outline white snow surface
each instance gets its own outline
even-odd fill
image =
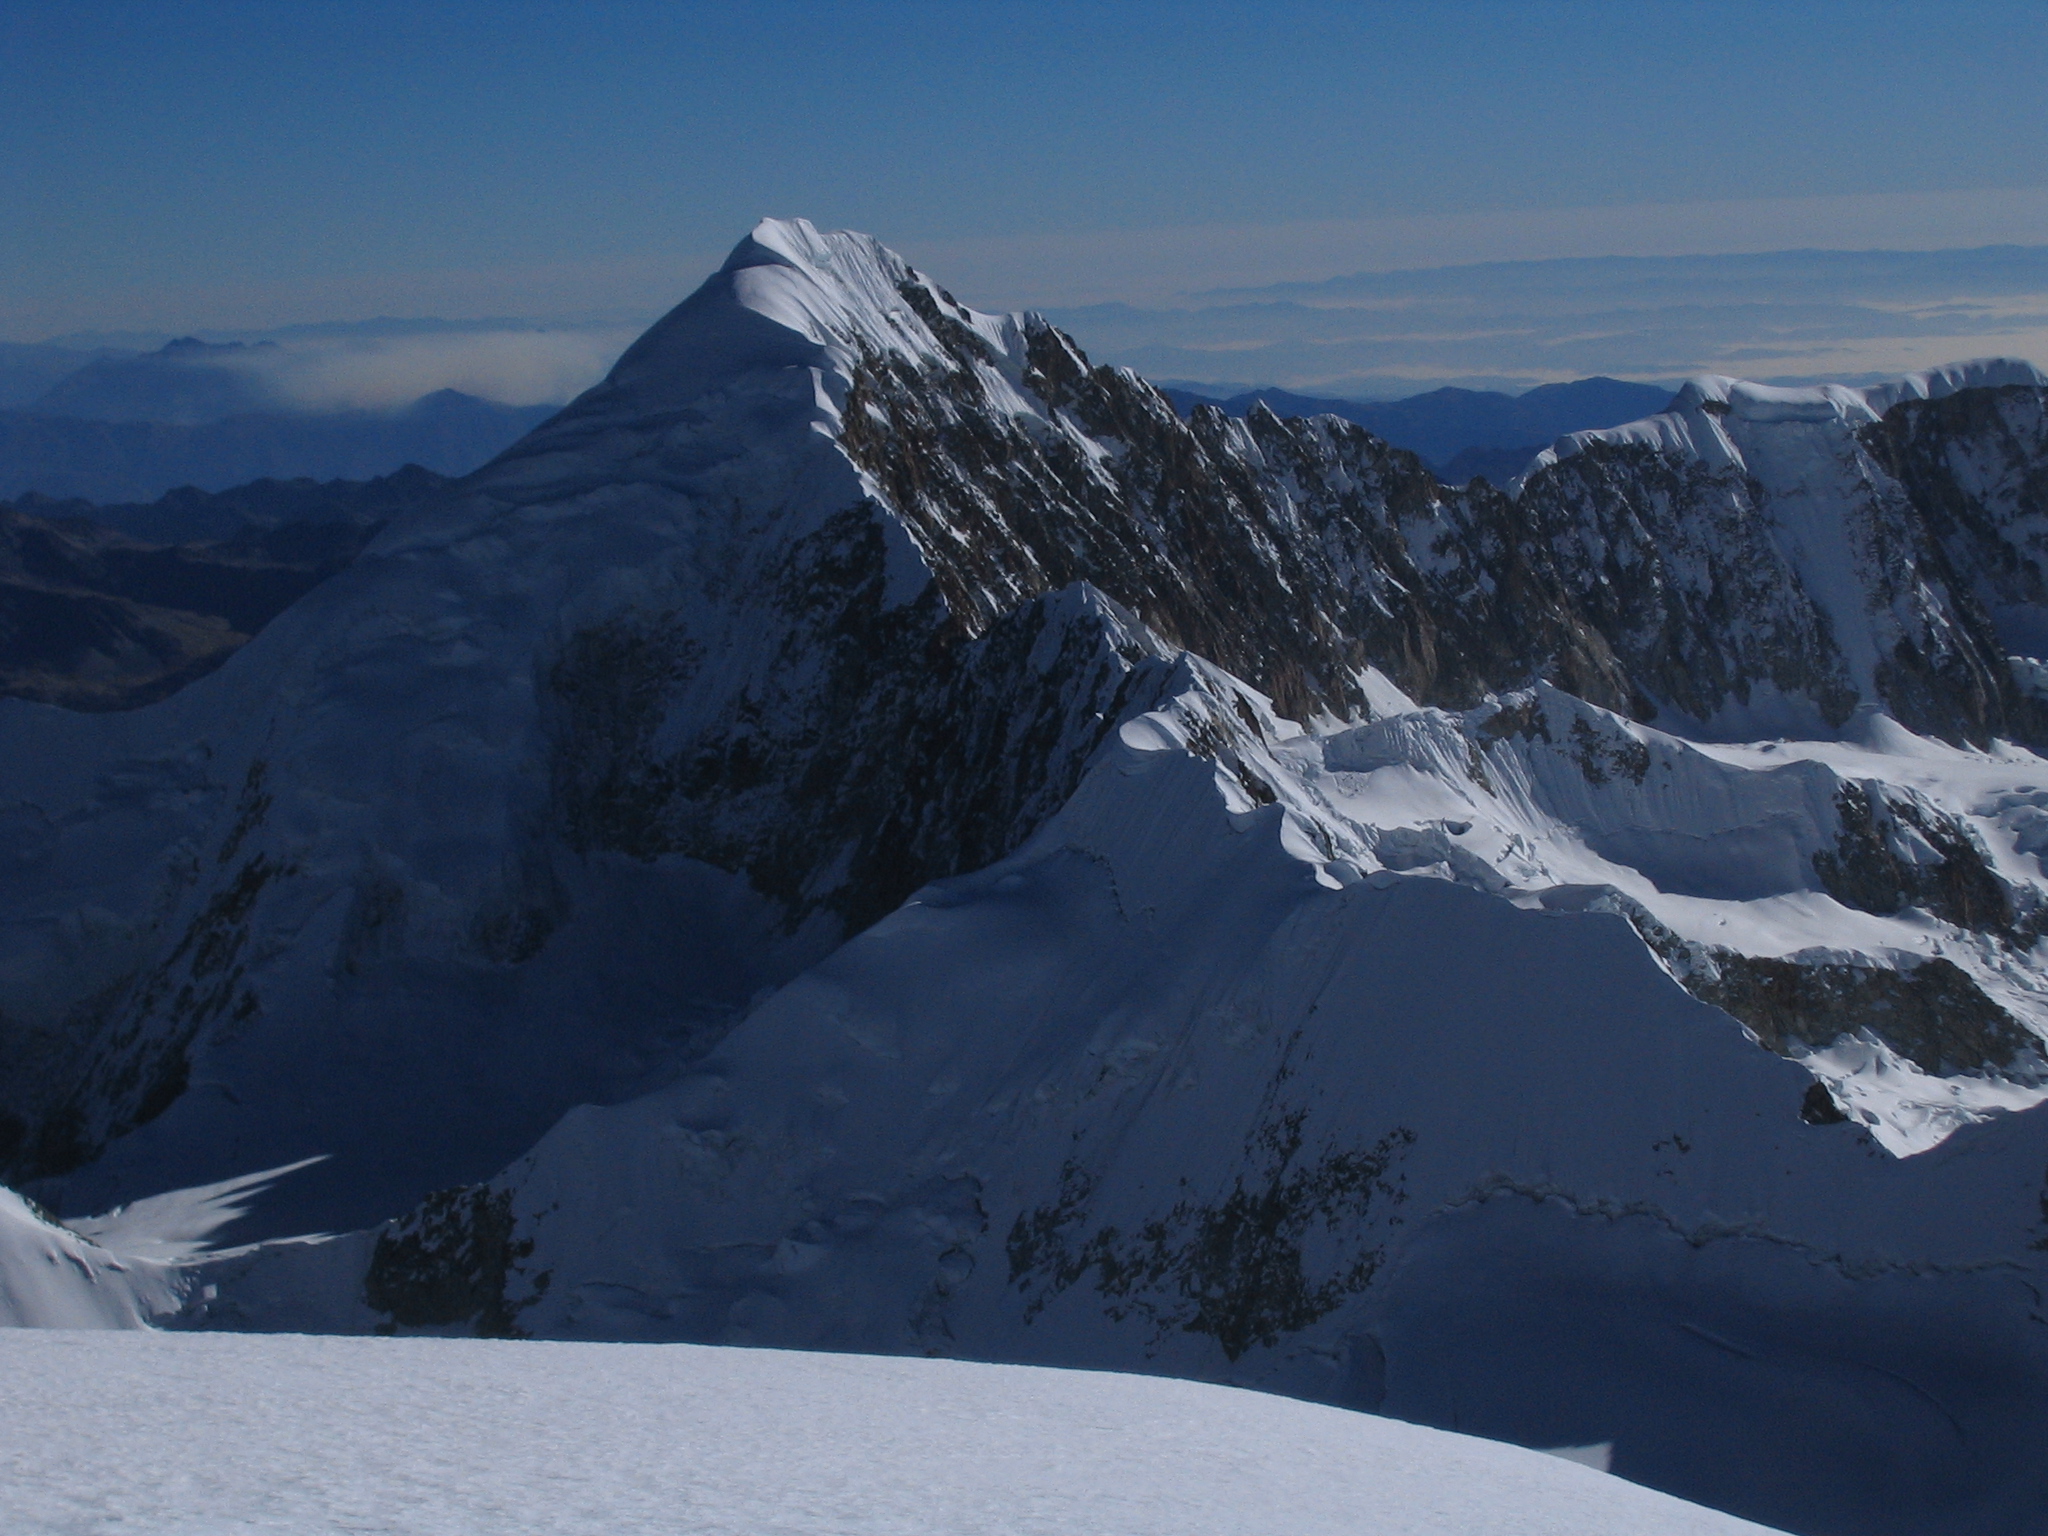
[[[10,1536],[220,1536],[232,1532],[567,1536],[686,1532],[693,1536],[1192,1536],[1261,1536],[1278,1529],[1304,1536],[1727,1536],[1764,1529],[1541,1453],[1320,1405],[1163,1378],[1000,1365],[701,1347],[49,1332],[0,1336],[0,1368],[11,1424],[37,1427],[0,1442],[0,1504]]]
[[[1623,718],[1544,684],[1460,714],[1416,706],[1375,675],[1366,691],[1386,712],[1370,723],[1302,733],[1270,718],[1257,766],[1285,807],[1280,840],[1333,890],[1362,876],[1445,879],[1535,909],[1621,911],[1630,902],[1690,944],[1744,955],[1906,968],[1940,956],[1959,966],[2020,1023],[2048,1039],[2048,978],[2037,959],[1912,907],[1884,917],[1845,906],[1818,885],[1812,859],[1835,844],[1835,796],[1844,785],[1899,787],[1956,820],[2011,887],[2048,894],[2039,855],[2048,843],[2048,761],[2007,743],[1982,752],[1917,737],[1881,714],[1860,719],[1855,740],[1734,745],[1694,742]],[[1962,1125],[2048,1099],[2048,1071],[2025,1059],[2005,1075],[1930,1075],[1857,1029],[1833,1042],[1800,1058],[1889,1153],[1903,1157],[1931,1149]],[[1122,743],[1140,751],[1184,747],[1188,733],[1161,713],[1127,724]],[[1254,808],[1234,778],[1219,771],[1216,790],[1234,813]],[[1519,716],[1536,729],[1500,728]]]
[[[2048,386],[2048,372],[2021,358],[1983,358],[1958,362],[1863,388],[1834,384],[1798,387],[1769,386],[1722,375],[1700,375],[1682,386],[1666,412],[1619,426],[1567,434],[1537,456],[1516,483],[1517,487],[1547,465],[1572,457],[1591,442],[1646,444],[1664,452],[1696,457],[1714,467],[1748,468],[1743,451],[1760,437],[1753,429],[1796,423],[1848,428],[1876,421],[1893,405],[1908,399],[1939,399],[1963,389],[2015,385]]]
[[[166,1193],[93,1217],[60,1224],[12,1190],[0,1185],[0,1328],[140,1328],[180,1307],[187,1287],[183,1261],[214,1253],[211,1236],[243,1214],[277,1179],[309,1165],[310,1160],[205,1186]]]
[[[48,1219],[11,1189],[0,1188],[0,1329],[132,1329],[146,1326],[148,1317],[172,1310],[180,1293],[179,1277],[168,1265],[124,1261],[70,1230]]]

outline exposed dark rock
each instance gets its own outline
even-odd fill
[[[1545,894],[1545,905],[1554,910],[1608,911],[1624,917],[1685,989],[1746,1025],[1765,1047],[1784,1055],[1829,1045],[1865,1030],[1930,1074],[1970,1073],[2033,1065],[2042,1053],[2038,1037],[1996,1003],[1959,965],[1937,956],[1910,967],[1751,956],[1682,939],[1634,899],[1610,887],[1559,887]]]
[[[2048,716],[2015,688],[1971,572],[2015,560],[2012,530],[1987,534],[1997,550],[1948,549],[1908,493],[1872,467],[1873,601],[1906,616],[1906,631],[1877,665],[1878,701],[1861,700],[1829,618],[1779,548],[1758,482],[1636,445],[1596,442],[1534,476],[1516,501],[1483,482],[1449,491],[1414,457],[1333,416],[1284,420],[1257,403],[1239,421],[1201,404],[1183,421],[1163,395],[1127,371],[1092,367],[1068,338],[1041,323],[1028,330],[1023,386],[1113,452],[1107,459],[1073,435],[1027,428],[990,405],[978,366],[988,367],[987,346],[917,284],[905,284],[954,355],[949,365],[871,358],[846,408],[843,442],[917,534],[956,623],[972,635],[1017,601],[1084,579],[1133,609],[1160,634],[1258,685],[1294,718],[1358,712],[1357,669],[1375,664],[1418,700],[1457,708],[1540,676],[1592,702],[1647,721],[1667,706],[1699,722],[1751,707],[1758,693],[1808,702],[1817,727],[1841,726],[1860,702],[1884,702],[1908,727],[1954,741],[2048,740]],[[1942,440],[1968,454],[1988,427],[1952,409]]]
[[[1028,431],[988,407],[967,355],[952,369],[876,359],[862,372],[846,410],[845,446],[916,532],[956,622],[974,634],[1010,605],[1082,579],[1134,610],[1153,630],[1256,684],[1293,717],[1361,711],[1357,671],[1376,663],[1418,698],[1460,706],[1544,672],[1601,704],[1641,704],[1603,640],[1567,602],[1541,545],[1525,533],[1518,504],[1488,487],[1446,494],[1419,460],[1334,417],[1284,421],[1261,407],[1240,423],[1204,407],[1184,423],[1153,387],[1124,370],[1091,367],[1067,337],[1042,324],[1029,331],[1024,385],[1095,438],[1125,447],[1108,465],[1075,436]],[[1416,565],[1416,544],[1430,544],[1428,573]]]
[[[1745,1023],[1768,1048],[1785,1054],[1795,1044],[1823,1049],[1844,1035],[1868,1029],[1929,1074],[1969,1073],[2009,1068],[2040,1048],[2036,1037],[1997,1005],[1954,963],[1938,956],[1909,969],[1752,957],[1716,951],[1717,980],[1697,976],[1687,982],[1692,991]]]
[[[2048,403],[2039,387],[2015,385],[1961,390],[1939,399],[1901,401],[1862,434],[1872,456],[1902,485],[1950,569],[1963,574],[1981,608],[1992,617],[2005,647],[2021,654],[2042,655],[2045,635],[2036,614],[2048,606]]]
[[[1026,1319],[1090,1274],[1112,1320],[1139,1315],[1154,1326],[1155,1340],[1171,1330],[1212,1336],[1231,1362],[1256,1345],[1271,1348],[1369,1287],[1382,1259],[1381,1250],[1357,1242],[1376,1198],[1398,1205],[1405,1196],[1395,1168],[1414,1134],[1399,1127],[1369,1148],[1329,1149],[1300,1167],[1306,1112],[1296,1108],[1257,1129],[1246,1151],[1246,1165],[1258,1164],[1213,1202],[1184,1199],[1128,1235],[1109,1225],[1078,1241],[1093,1191],[1093,1178],[1071,1159],[1062,1169],[1059,1196],[1051,1203],[1018,1215],[1007,1240],[1012,1284],[1032,1295]],[[1320,1226],[1341,1254],[1330,1273],[1311,1279],[1303,1242]]]
[[[1836,1102],[1826,1086],[1817,1080],[1808,1086],[1801,1103],[1800,1117],[1807,1124],[1821,1126],[1845,1123],[1849,1118]]]
[[[681,749],[663,754],[654,744],[666,708],[696,672],[691,650],[652,615],[636,626],[616,622],[573,636],[550,675],[559,714],[553,771],[556,805],[573,848],[606,847],[644,858],[679,852],[740,873],[784,906],[791,929],[819,908],[835,913],[848,933],[868,925],[928,881],[983,866],[1010,851],[1069,796],[1101,738],[1121,720],[1158,702],[1175,669],[1119,635],[1114,619],[1078,591],[1025,603],[969,642],[956,635],[935,597],[901,609],[884,604],[885,563],[879,535],[866,509],[854,509],[791,554],[780,585],[805,618],[780,666]]]
[[[1651,766],[1651,753],[1643,742],[1624,732],[1598,729],[1584,715],[1574,715],[1571,726],[1572,755],[1587,782],[1596,786],[1606,783],[1611,778],[1625,778],[1631,783],[1641,785]]]
[[[427,1198],[413,1213],[381,1230],[363,1285],[367,1305],[391,1318],[385,1330],[471,1325],[477,1337],[523,1338],[516,1315],[544,1295],[550,1278],[545,1271],[531,1279],[528,1296],[517,1302],[507,1300],[508,1284],[535,1246],[531,1238],[516,1238],[510,1191],[481,1187],[443,1190]]]
[[[2005,882],[1996,875],[1967,826],[1904,791],[1852,781],[1843,785],[1835,798],[1841,827],[1835,852],[1816,852],[1812,864],[1825,889],[1845,905],[1883,916],[1914,906],[1959,927],[2010,936],[2014,933],[2014,905]]]
[[[189,1080],[191,1049],[203,1030],[245,1022],[261,1011],[256,993],[243,984],[250,915],[266,886],[291,869],[260,852],[212,893],[162,961],[140,974],[124,977],[71,1008],[54,1034],[62,1050],[37,1051],[35,1041],[11,1041],[9,1054],[26,1063],[42,1056],[44,1070],[13,1072],[0,1088],[10,1113],[25,1126],[17,1151],[0,1166],[0,1178],[12,1184],[63,1173],[91,1160],[108,1142],[158,1117],[184,1092]]]
[[[1597,443],[1531,477],[1520,498],[1528,519],[1527,537],[1552,551],[1575,609],[1608,641],[1641,700],[1657,700],[1701,721],[1748,703],[1759,684],[1812,701],[1821,718],[1835,726],[1846,720],[1857,700],[1825,617],[1808,599],[1754,511],[1755,488],[1742,477],[1666,458],[1646,446]],[[1657,706],[1609,704],[1639,718],[1654,718]]]

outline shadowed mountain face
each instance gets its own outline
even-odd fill
[[[259,479],[369,480],[414,463],[448,476],[471,472],[554,412],[555,406],[508,406],[448,388],[428,393],[401,409],[308,410],[279,392],[277,344],[211,343],[182,337],[151,353],[92,356],[49,348],[21,348],[0,357],[0,368],[25,381],[66,361],[70,368],[31,401],[0,412],[0,498],[30,494],[113,503],[150,500],[181,486],[216,492]]]
[[[99,357],[58,380],[28,407],[31,414],[58,418],[113,422],[147,422],[191,426],[279,408],[284,403],[276,399],[258,371],[248,364],[275,350],[271,344],[209,343],[189,337],[173,340],[155,352]]]
[[[93,362],[110,355],[107,351],[46,344],[0,342],[0,409],[14,409],[29,406],[61,381]]]

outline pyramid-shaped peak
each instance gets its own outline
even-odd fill
[[[1008,356],[1021,339],[1021,317],[984,314],[961,305],[896,253],[867,233],[822,230],[804,219],[763,219],[737,244],[718,271],[628,349],[607,379],[584,400],[610,413],[625,405],[640,411],[671,411],[748,373],[802,367],[850,380],[864,355],[893,355],[916,363],[944,361],[950,350],[933,327],[957,324],[978,336],[993,356]]]
[[[847,230],[822,231],[806,219],[763,218],[735,247],[720,270],[730,272],[756,267],[781,265],[804,271],[821,280],[878,275],[893,284],[916,275],[906,260],[869,234]]]

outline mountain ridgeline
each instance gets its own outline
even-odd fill
[[[1995,734],[2039,744],[2044,721],[2006,663],[2007,647],[1989,619],[2039,568],[2024,560],[2031,504],[2019,487],[1965,480],[1923,448],[1910,491],[1887,468],[1924,402],[1902,403],[1897,428],[1838,432],[1863,497],[1848,537],[1869,562],[1856,575],[1884,581],[1845,635],[1788,554],[1744,464],[1670,463],[1638,445],[1593,440],[1512,497],[1487,487],[1442,488],[1417,459],[1331,417],[1286,420],[1256,407],[1240,423],[1200,406],[1184,424],[1149,386],[1124,370],[1090,369],[1073,344],[1048,326],[1027,327],[1024,386],[1047,410],[1122,448],[1108,474],[1058,438],[1038,439],[976,387],[992,360],[956,320],[945,361],[870,360],[856,375],[846,448],[909,521],[961,623],[1069,581],[1087,581],[1129,606],[1164,636],[1269,692],[1287,715],[1360,713],[1359,674],[1375,666],[1417,701],[1459,708],[1543,676],[1589,701],[1648,722],[1673,715],[1696,726],[1749,716],[1762,693],[1785,699],[1809,729],[1838,729],[1860,703],[1886,709],[1916,731],[1984,746]],[[2036,465],[2047,441],[2039,382],[2014,380],[1981,416],[1958,458]],[[1849,653],[1874,649],[1875,669],[1853,677]]]
[[[1360,425],[1391,444],[1416,452],[1449,484],[1462,484],[1478,473],[1501,485],[1519,476],[1536,454],[1561,435],[1625,424],[1666,408],[1671,392],[1665,387],[1600,377],[1537,386],[1519,395],[1450,386],[1391,401],[1320,398],[1275,388],[1262,388],[1219,399],[1188,389],[1162,389],[1185,416],[1200,404],[1212,404],[1233,416],[1244,416],[1261,404],[1282,417],[1333,415]]]
[[[211,344],[186,336],[151,352],[86,354],[53,347],[0,346],[0,447],[0,497],[39,497],[139,504],[175,491],[219,492],[266,478],[285,482],[383,479],[410,463],[444,475],[465,475],[554,413],[552,405],[511,406],[444,387],[396,409],[311,409],[278,390],[274,376],[283,353],[273,342]]]
[[[413,466],[371,482],[256,481],[224,496],[187,489],[146,505],[103,505],[30,497],[0,508],[0,694],[83,710],[129,709],[162,698],[219,665],[268,621],[318,583],[346,566],[392,515],[440,491],[444,478]]]
[[[770,220],[588,392],[478,472],[395,507],[363,549],[207,674],[142,709],[94,714],[0,700],[0,826],[16,870],[0,898],[0,1167],[70,1216],[311,1157],[235,1233],[346,1232],[201,1259],[145,1309],[186,1325],[704,1339],[1083,1363],[1236,1380],[1543,1445],[1616,1439],[1623,1473],[1798,1530],[1989,1529],[2042,1491],[2018,1443],[2048,1424],[2048,1349],[2038,1328],[2048,929],[2048,592],[2048,380],[2024,363],[1973,363],[1870,390],[1782,390],[1704,378],[1647,421],[1567,436],[1514,487],[1444,486],[1421,459],[1342,419],[1175,405],[1034,316],[977,313],[868,238]],[[1869,1427],[1783,1341],[1823,1329],[1840,1368],[1884,1398]],[[1839,1454],[1869,1478],[1740,1483],[1728,1468]],[[1940,1402],[1967,1450],[1897,1469]],[[2011,1359],[2009,1391],[1945,1362],[1973,1340]],[[1556,1331],[1590,1364],[1562,1384],[1529,1340]]]
[[[1876,411],[1824,403],[1796,422],[1762,390],[1681,395],[1669,445],[1592,433],[1512,495],[1484,484],[1447,489],[1415,457],[1340,419],[1176,410],[1129,371],[1091,367],[1071,340],[1035,317],[979,317],[891,256],[805,234],[797,255],[757,242],[625,355],[609,379],[490,468],[399,523],[326,596],[350,610],[451,560],[475,583],[477,540],[492,541],[489,584],[521,619],[492,619],[494,656],[527,655],[493,731],[526,745],[478,791],[506,820],[479,832],[507,873],[436,897],[474,908],[453,950],[518,968],[567,918],[560,863],[608,853],[642,866],[679,856],[733,876],[818,954],[935,880],[985,865],[1017,847],[1069,794],[1107,731],[1160,702],[1188,652],[1228,674],[1203,744],[1259,802],[1277,796],[1239,746],[1261,733],[1235,689],[1246,684],[1295,725],[1370,718],[1376,678],[1419,705],[1463,711],[1541,680],[1601,710],[1689,735],[1837,734],[1862,710],[1955,745],[2044,744],[2048,719],[2015,655],[2040,604],[2038,476],[2048,450],[2041,384],[2024,368],[1986,369]],[[64,1173],[164,1104],[206,1031],[163,1015],[192,989],[171,979],[215,909],[268,905],[236,882],[283,874],[383,891],[363,911],[403,910],[407,878],[347,872],[354,861],[413,856],[375,846],[318,859],[320,815],[297,830],[304,848],[257,858],[250,810],[284,792],[274,754],[216,739],[213,696],[192,696],[162,728],[206,742],[208,787],[162,836],[221,843],[220,874],[156,890],[126,916],[134,960],[79,997],[35,988],[54,1071],[10,1074],[14,1177]],[[1823,439],[1816,463],[1838,483],[1773,488],[1743,461],[1738,442]],[[1810,537],[1787,539],[1780,499],[1836,496],[1842,559],[1823,570]],[[296,672],[340,643],[319,604],[293,611],[298,636],[250,667]],[[803,292],[800,324],[745,303],[747,289],[772,280]],[[814,405],[810,371],[828,360],[840,399]],[[273,744],[301,732],[293,717],[258,709]],[[36,717],[15,716],[25,758],[38,758]],[[252,974],[232,1006],[262,1015]],[[388,807],[392,785],[354,791]],[[526,559],[560,570],[514,577]],[[268,963],[304,964],[298,944]]]

